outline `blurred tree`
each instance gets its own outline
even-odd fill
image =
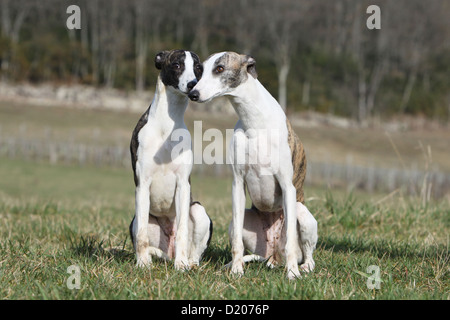
[[[6,47],[2,52],[0,69],[2,73],[0,80],[4,81],[8,80],[8,74],[10,73],[11,61],[16,54],[16,49],[19,42],[21,29],[27,16],[32,8],[33,4],[28,1],[22,0],[1,0],[1,24],[2,36],[9,39],[9,51]]]
[[[367,15],[365,15],[367,6],[358,1],[355,5],[353,22],[352,39],[352,55],[357,64],[358,112],[358,120],[361,122],[366,120],[373,110],[375,103],[375,98],[382,79],[387,71],[388,57],[388,45],[390,33],[385,26],[382,30],[371,30],[367,28],[366,23]],[[388,14],[388,10],[382,10],[383,21]]]
[[[292,1],[288,0],[270,1],[264,3],[262,10],[264,13],[264,23],[267,27],[266,37],[270,45],[271,57],[277,67],[278,87],[278,101],[283,109],[286,110],[287,104],[287,81],[291,65],[291,60],[295,51],[296,51],[301,40],[302,30],[302,24],[307,18],[308,10],[311,4],[310,1]]]
[[[395,112],[450,117],[449,97],[450,93],[450,61],[447,57],[450,51],[450,2],[446,0],[338,0],[238,0],[233,2],[222,0],[131,0],[48,0],[39,2],[31,0],[0,0],[0,79],[4,81],[77,81],[94,85],[144,90],[156,75],[156,70],[148,67],[156,53],[162,50],[181,48],[196,51],[202,59],[217,51],[232,50],[256,57],[261,81],[276,95],[283,108],[296,109],[309,108],[323,112],[335,112],[364,121],[372,115],[391,115]],[[68,30],[65,24],[67,17],[66,9],[73,3],[81,8],[81,30]],[[369,30],[366,25],[368,6],[374,4],[381,7],[381,30]]]

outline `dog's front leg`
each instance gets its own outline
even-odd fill
[[[232,262],[231,271],[233,274],[242,275],[243,273],[244,260],[243,257],[244,253],[243,236],[243,230],[245,207],[245,190],[243,178],[239,176],[235,176],[232,186],[232,221],[231,236],[232,258]]]
[[[296,198],[296,189],[289,180],[283,178],[280,182],[283,194],[283,207],[285,215],[286,244],[285,248],[286,264],[287,276],[290,280],[301,276],[299,270],[298,265],[297,248],[298,244],[297,225]]]
[[[135,205],[136,209],[135,214],[135,233],[134,237],[135,241],[135,247],[138,267],[150,266],[152,261],[151,260],[151,256],[149,250],[148,225],[149,221],[150,199],[150,187],[151,181],[150,180],[146,181],[141,181],[136,188],[135,193]]]
[[[175,247],[175,262],[174,260],[175,269],[180,270],[184,270],[189,268],[188,255],[188,226],[189,220],[190,198],[190,185],[188,179],[180,179],[177,184],[176,195],[176,219],[177,227]]]

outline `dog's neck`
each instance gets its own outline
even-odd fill
[[[180,93],[171,87],[165,86],[160,77],[158,76],[154,98],[149,113],[149,118],[154,118],[158,120],[158,123],[164,131],[172,131],[176,128],[184,125],[184,116],[189,100],[187,96]]]
[[[272,127],[273,119],[275,117],[285,117],[284,113],[278,103],[259,81],[250,76],[249,75],[248,79],[232,92],[228,96],[228,97],[240,120],[244,129],[268,129]]]

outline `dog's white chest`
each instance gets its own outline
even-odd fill
[[[181,139],[171,131],[164,135],[161,135],[161,130],[154,124],[149,121],[142,129],[139,134],[138,161],[141,165],[146,167],[148,174],[155,174],[158,172],[165,174],[169,172],[180,172],[189,167],[192,162],[192,152],[189,145],[182,139],[190,140],[190,135],[188,130],[184,128],[177,129],[183,132],[183,138]]]
[[[254,135],[250,135],[239,130],[234,134],[230,152],[231,160],[234,170],[244,177],[249,195],[254,205],[261,211],[276,211],[282,207],[282,194],[281,189],[276,177],[283,159],[284,155],[278,144],[279,133],[273,134],[277,137],[272,136],[270,130],[264,130]]]
[[[261,211],[265,211],[270,212],[278,210],[282,207],[282,194],[281,189],[275,176],[265,174],[261,175],[261,171],[259,167],[254,165],[249,165],[246,170],[245,179],[247,187],[248,192],[253,204]]]
[[[152,178],[152,182],[150,186],[150,211],[153,215],[157,216],[162,215],[166,215],[170,212],[175,216],[174,202],[174,198],[176,187],[176,183],[177,179],[174,173],[170,172],[157,171]]]
[[[178,176],[183,175],[185,170],[190,170],[187,164],[189,156],[184,159],[177,159],[181,161],[173,161],[174,153],[174,149],[179,142],[172,140],[170,135],[164,137],[158,134],[158,128],[152,127],[152,123],[149,123],[143,127],[139,135],[139,146],[137,152],[137,158],[136,169],[139,174],[141,179],[151,179],[150,188],[150,212],[155,216],[171,214],[175,215],[175,210],[174,201],[176,191]],[[183,154],[178,157],[185,157]]]

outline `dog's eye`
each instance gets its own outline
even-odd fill
[[[172,65],[174,69],[180,69],[181,67],[182,66],[178,63],[173,63]]]
[[[195,65],[195,69],[198,70],[202,70],[202,66],[200,64],[196,64],[198,65]]]
[[[222,66],[217,66],[215,70],[216,74],[217,72],[218,74],[223,72],[224,71],[224,67]]]

